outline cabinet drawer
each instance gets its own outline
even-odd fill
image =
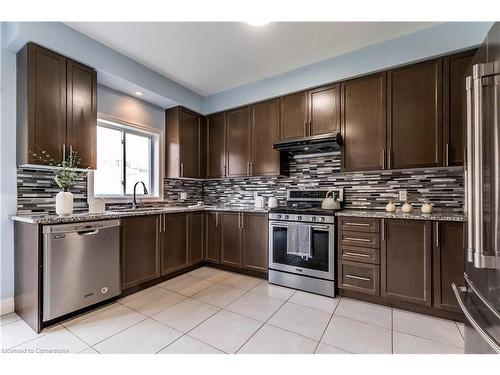
[[[364,232],[379,233],[379,219],[375,218],[348,217],[339,217],[339,226],[341,230]]]
[[[366,247],[373,248],[379,248],[380,242],[379,234],[377,233],[358,232],[346,231],[340,231],[340,244],[343,246]]]
[[[341,246],[339,252],[341,260],[375,264],[379,264],[380,254],[380,250],[376,248],[371,248],[352,246]]]
[[[339,284],[339,288],[346,289],[369,294],[374,295],[380,295],[380,273],[379,266],[375,265],[360,263],[345,261],[340,261],[339,264],[340,277]]]

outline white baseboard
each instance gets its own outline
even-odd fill
[[[14,312],[14,297],[10,297],[0,300],[0,315],[4,315],[9,313]]]

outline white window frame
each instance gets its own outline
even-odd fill
[[[153,169],[150,193],[148,196],[140,196],[140,202],[158,202],[164,200],[164,134],[163,130],[153,127],[147,125],[128,122],[102,113],[98,113],[98,119],[97,123],[112,128],[125,129],[137,134],[144,134],[152,137],[153,147]],[[102,197],[106,203],[125,203],[132,202],[134,196],[130,195],[94,195],[94,171],[90,170],[88,174],[87,187],[87,201],[89,202],[96,196]],[[142,193],[141,186],[138,191]]]

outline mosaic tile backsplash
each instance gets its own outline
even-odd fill
[[[407,190],[409,200],[418,207],[423,201],[429,201],[434,204],[436,211],[462,212],[464,200],[464,180],[463,169],[457,167],[351,173],[340,173],[340,153],[328,156],[318,156],[311,158],[291,159],[290,164],[290,176],[270,177],[257,177],[207,180],[165,179],[164,190],[164,198],[167,204],[194,204],[198,201],[203,201],[207,204],[223,204],[235,206],[254,205],[254,192],[266,198],[276,196],[281,204],[285,204],[287,188],[344,187],[344,207],[349,208],[374,209],[383,209],[389,200],[397,201],[399,190]],[[59,190],[52,180],[50,171],[31,168],[18,168],[18,213],[43,212],[54,212],[55,195]],[[75,195],[75,211],[83,211],[87,209],[86,198],[86,179],[81,179],[72,191]],[[188,200],[180,200],[180,192],[187,192]]]

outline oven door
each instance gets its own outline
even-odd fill
[[[311,232],[310,238],[311,244],[311,258],[304,257],[287,253],[287,234],[288,228],[294,225],[304,225],[304,223],[297,224],[289,222],[269,221],[269,268],[271,269],[310,276],[330,280],[334,280],[334,238],[335,233],[334,225],[309,224]]]

